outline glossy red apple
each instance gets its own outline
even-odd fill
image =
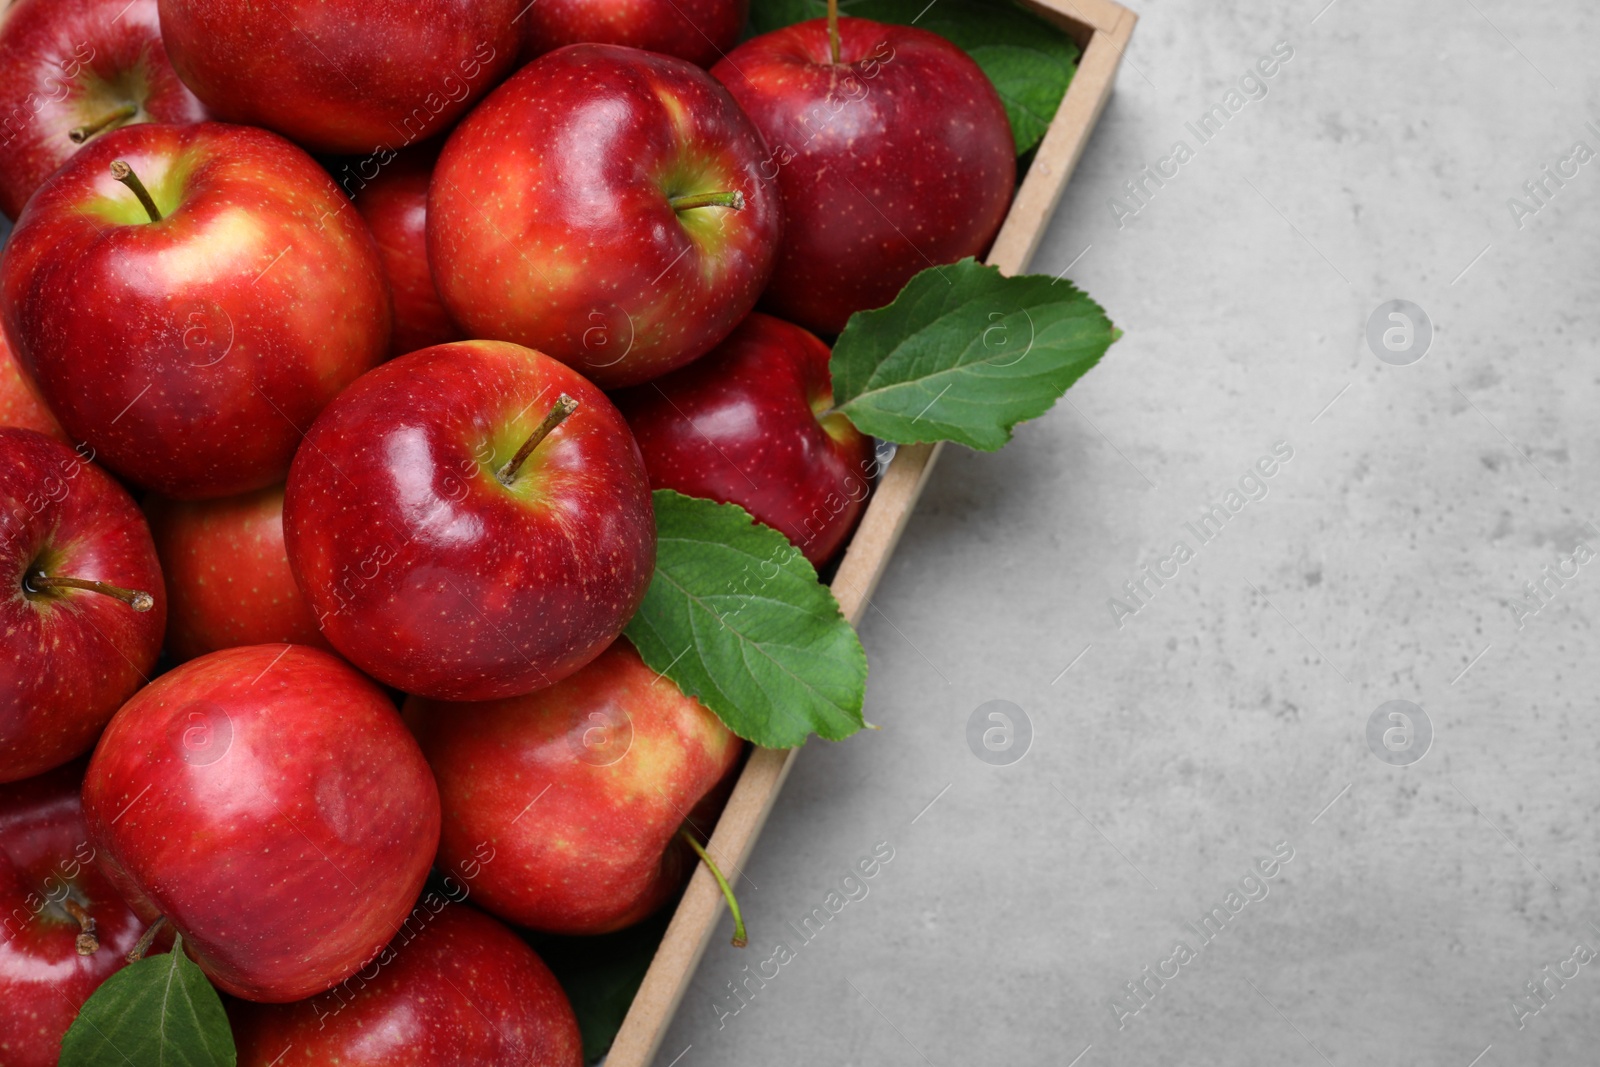
[[[60,1042],[83,1002],[108,976],[120,968],[145,927],[103,874],[85,832],[78,793],[84,765],[78,761],[40,776],[0,786],[0,1004],[0,1057],[8,1067],[54,1067],[60,1054]]]
[[[136,125],[107,133],[84,148],[29,202],[0,264],[0,311],[21,361],[70,435],[91,445],[104,464],[138,485],[183,498],[231,495],[282,481],[305,429],[337,391],[387,355],[390,311],[377,248],[359,215],[311,158],[274,134],[252,128],[206,123],[188,126]]]
[[[155,0],[17,0],[8,7],[0,24],[0,213],[15,219],[32,192],[85,142],[110,129],[141,122],[190,123],[206,119],[205,109],[174,73],[161,39]]]
[[[221,119],[271,128],[313,151],[363,153],[385,146],[397,148],[443,132],[516,63],[522,29],[514,22],[524,0],[193,0],[159,0],[161,28],[173,64],[184,81]]]
[[[469,335],[526,344],[569,364],[605,389],[636,384],[692,361],[726,336],[753,306],[769,277],[783,221],[776,186],[757,177],[765,151],[760,136],[726,92],[703,71],[682,60],[618,46],[582,44],[553,51],[518,72],[468,116],[446,142],[433,176],[427,225],[430,261],[446,308]]]
[[[297,579],[332,646],[372,676],[408,692],[449,699],[481,699],[525,693],[557,681],[588,663],[616,637],[638,608],[654,570],[655,535],[649,485],[638,450],[623,418],[602,392],[569,368],[541,353],[499,342],[470,341],[430,348],[401,357],[368,374],[339,397],[314,424],[290,474],[285,509],[286,546]]]
[[[169,614],[166,648],[179,661],[227,648],[268,643],[289,643],[329,647],[305,598],[294,581],[283,542],[283,486],[274,486],[244,495],[204,501],[174,501],[152,496],[144,506],[166,580]]]
[[[153,682],[120,709],[94,751],[83,787],[84,814],[90,835],[113,882],[145,920],[164,916],[183,937],[188,952],[217,986],[239,997],[270,1002],[297,1000],[326,990],[372,959],[396,933],[424,883],[438,841],[438,793],[427,767],[383,690],[328,652],[294,645],[260,645],[217,652],[182,665]]]
[[[540,0],[527,8],[529,55],[535,56],[569,44],[589,42],[627,46],[680,57],[701,67],[710,67],[737,43],[746,21],[750,0],[544,0]]]
[[[66,443],[71,443],[32,382],[28,380],[10,347],[3,330],[0,330],[0,425],[34,430]]]
[[[764,134],[771,151],[760,172],[780,185],[787,221],[779,261],[762,306],[779,316],[826,335],[839,332],[852,312],[888,304],[916,272],[985,251],[1005,217],[1015,184],[1014,144],[1003,104],[982,70],[960,49],[942,37],[914,27],[846,17],[839,21],[838,52],[833,52],[826,18],[800,23],[748,40],[712,69]]]
[[[404,712],[439,782],[444,815],[439,860],[446,867],[469,859],[481,842],[488,842],[496,857],[472,883],[473,899],[487,910],[514,923],[557,934],[597,934],[621,928],[646,917],[680,888],[695,859],[677,835],[698,804],[724,780],[738,760],[743,745],[712,712],[645,665],[627,639],[621,639],[585,669],[554,686],[531,695],[464,706],[411,698]],[[695,822],[708,831],[715,816]]]
[[[435,156],[432,152],[405,153],[380,170],[375,178],[361,183],[353,201],[376,239],[393,299],[393,329],[390,352],[394,356],[463,338],[443,307],[428,263],[425,226],[428,190]]]
[[[877,470],[871,441],[833,408],[828,346],[801,327],[755,312],[709,355],[654,382],[617,393],[614,397],[638,440],[653,486],[742,506],[760,522],[778,529],[817,566],[834,556],[859,520]]]
[[[0,429],[0,708],[0,782],[24,779],[59,765],[88,750],[118,707],[144,683],[159,654],[167,611],[160,567],[146,522],[129,495],[111,477],[67,446],[26,429]]]
[[[582,1044],[575,1015],[563,989],[539,957],[505,926],[467,905],[425,895],[400,933],[370,965],[327,993],[298,1003],[269,1005],[235,1002],[229,1007],[240,1067],[395,1067],[453,1067],[467,1063],[477,1067],[582,1067]]]

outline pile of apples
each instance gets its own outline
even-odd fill
[[[841,551],[865,501],[824,506],[871,467],[873,443],[832,410],[827,342],[854,312],[888,304],[917,270],[984,252],[1006,214],[1015,181],[1014,145],[1000,98],[971,58],[932,32],[833,15],[740,42],[748,0],[16,0],[0,14],[0,211],[16,219],[0,273],[0,528],[0,1064],[53,1064],[80,1005],[128,958],[178,944],[226,997],[240,1064],[579,1064],[581,1037],[563,989],[518,932],[599,935],[645,919],[681,890],[744,749],[712,712],[645,665],[621,634],[652,581],[656,542],[653,488],[740,504],[823,566]],[[464,890],[464,904],[425,886],[430,877]]]

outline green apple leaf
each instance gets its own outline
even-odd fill
[[[913,0],[841,0],[841,13],[883,22],[912,24],[943,36],[967,52],[992,81],[1006,108],[1019,155],[1036,146],[1056,111],[1076,70],[1082,49],[1057,28],[1006,0]],[[753,0],[752,21],[758,33],[826,15],[826,0]]]
[[[115,972],[89,997],[62,1040],[60,1066],[67,1067],[235,1067],[236,1053],[229,1024],[219,996],[201,970],[183,952],[181,934],[170,953],[148,956]]]
[[[625,631],[647,664],[706,705],[739,737],[768,748],[796,747],[812,734],[839,741],[861,728],[867,662],[859,640],[830,591],[818,581],[814,568],[780,532],[759,524],[742,508],[657,489],[653,494],[658,538],[656,570],[643,605]]]
[[[1069,282],[1043,275],[1003,276],[997,268],[980,265],[970,258],[947,266],[927,269],[914,276],[891,305],[852,315],[834,347],[830,366],[836,407],[863,433],[902,444],[949,439],[988,452],[1006,444],[1016,423],[1043,414],[1097,361],[1120,335],[1100,306]]]

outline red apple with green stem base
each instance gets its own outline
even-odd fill
[[[61,441],[70,444],[64,431],[18,363],[2,330],[0,330],[0,425],[34,430]]]
[[[623,4],[612,0],[541,0],[527,8],[529,56],[536,56],[566,45],[589,42],[627,46],[674,56],[708,68],[735,46],[748,16],[749,0],[633,0]]]
[[[940,36],[918,28],[836,16],[836,0],[830,2],[836,17],[797,24],[748,40],[712,69],[763,133],[771,150],[762,167],[763,178],[777,178],[787,219],[784,241],[763,308],[822,334],[839,333],[852,312],[887,305],[916,272],[985,251],[1006,215],[1015,182],[1015,148],[1004,106],[985,74],[961,49]]]
[[[31,199],[0,262],[0,312],[22,363],[69,434],[93,447],[100,461],[132,482],[178,498],[226,496],[282,481],[305,429],[333,395],[387,354],[390,311],[376,246],[359,215],[309,156],[274,134],[251,128],[205,123],[190,126],[136,125],[109,132],[87,145]]]
[[[311,150],[332,153],[365,153],[382,146],[402,146],[443,132],[506,73],[516,61],[522,29],[515,21],[526,0],[195,0],[159,0],[161,28],[174,66],[186,84],[222,119],[272,128]]]
[[[289,643],[329,647],[305,598],[294,581],[284,546],[282,485],[243,495],[204,501],[174,501],[153,496],[144,505],[166,581],[169,615],[166,648],[180,662],[224,648],[270,643]]]
[[[270,1005],[233,1002],[229,1007],[240,1067],[394,1067],[453,1067],[462,1063],[480,1067],[582,1067],[582,1044],[575,1015],[563,989],[539,957],[505,926],[467,905],[441,900],[439,909],[419,904],[404,929],[367,968],[325,994],[292,1004]]]
[[[617,393],[614,397],[638,440],[653,487],[742,506],[758,521],[778,529],[818,567],[830,559],[847,539],[863,511],[876,469],[872,442],[832,408],[829,348],[804,328],[755,312],[712,352],[688,366],[645,385]]]
[[[485,909],[513,923],[556,934],[597,934],[619,929],[648,916],[680,889],[695,861],[687,831],[709,830],[716,813],[695,810],[724,781],[737,763],[743,744],[707,709],[647,666],[624,638],[580,672],[547,689],[522,697],[459,706],[411,697],[404,713],[439,782],[443,814],[439,862],[449,868],[470,858],[481,842],[488,842],[497,858],[472,881],[474,899]]]
[[[382,690],[330,653],[295,645],[261,645],[222,651],[188,662],[154,681],[119,711],[94,751],[82,790],[85,822],[112,881],[145,920],[161,918],[181,934],[188,953],[216,985],[237,997],[272,1002],[298,1000],[329,989],[373,958],[394,936],[421,889],[436,850],[439,828],[438,793],[425,762]]]
[[[0,1001],[8,1009],[0,1014],[0,1053],[8,1067],[55,1067],[62,1039],[81,1005],[108,976],[122,967],[145,927],[101,871],[83,824],[79,794],[84,767],[80,761],[30,779],[0,786]]]
[[[615,639],[640,605],[654,570],[655,532],[649,485],[637,447],[622,417],[602,392],[571,369],[541,353],[499,342],[471,341],[430,348],[401,357],[368,374],[338,398],[314,424],[290,471],[285,508],[286,546],[293,571],[332,646],[369,674],[407,692],[457,701],[516,695],[552,684],[584,666]]]
[[[176,77],[161,39],[156,0],[15,0],[0,23],[0,213],[15,219],[34,190],[85,143],[112,129],[143,122],[182,124],[203,121],[208,115],[199,101]]]
[[[470,114],[448,139],[433,174],[427,224],[430,261],[446,308],[471,336],[516,342],[547,352],[607,389],[644,382],[698,357],[727,335],[751,308],[767,282],[783,224],[776,186],[757,175],[765,150],[759,135],[725,90],[702,70],[675,58],[617,46],[582,44],[553,51],[519,71]]]
[[[118,707],[144,683],[159,655],[167,610],[160,567],[146,522],[129,495],[108,475],[68,447],[30,430],[0,428],[0,620],[0,782],[20,780],[53,768],[88,750]]]
[[[428,190],[436,153],[420,151],[403,154],[362,185],[353,200],[375,237],[393,299],[394,325],[390,352],[394,356],[463,338],[443,307],[429,265],[426,243],[426,213]]]

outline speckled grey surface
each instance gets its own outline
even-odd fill
[[[947,451],[862,629],[872,664],[868,714],[883,730],[804,752],[742,882],[752,948],[712,946],[657,1062],[705,1064],[1406,1065],[1433,1067],[1595,1063],[1600,1024],[1597,883],[1600,568],[1569,560],[1579,542],[1600,551],[1597,311],[1600,160],[1585,163],[1539,207],[1521,189],[1585,145],[1600,150],[1599,15],[1592,4],[1459,0],[1242,2],[1146,3],[1127,65],[1034,266],[1074,278],[1106,305],[1128,335],[1058,408],[994,456]],[[1437,329],[1426,358],[1407,367],[1380,363],[1363,338],[1372,310],[1395,297],[1419,304]],[[1420,704],[1435,734],[1421,761],[1392,767],[1368,751],[1367,719],[1394,698]],[[1019,763],[990,766],[967,747],[968,716],[995,698],[1019,704],[1036,735]],[[1186,129],[1280,41],[1294,50],[1265,86],[1204,146]],[[1293,452],[1211,540],[1203,545],[1186,530],[1281,441]],[[894,854],[808,942],[793,930],[880,841]],[[1130,217],[1109,201],[1182,138],[1193,156]],[[1178,573],[1139,604],[1121,591],[1149,565]],[[1193,928],[1215,905],[1229,921],[1208,944]],[[732,998],[745,964],[774,976]],[[1280,842],[1293,856],[1244,881]],[[1516,1000],[1538,979],[1549,1000]],[[1194,558],[1164,564],[1181,538]],[[767,964],[782,939],[794,956]]]

